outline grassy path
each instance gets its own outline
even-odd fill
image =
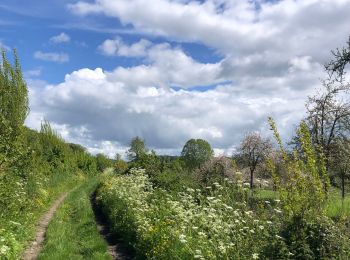
[[[43,260],[46,259],[50,260],[61,259],[113,259],[107,252],[107,244],[101,236],[98,231],[90,201],[90,196],[95,189],[98,182],[97,178],[91,178],[86,181],[79,187],[71,192],[66,198],[64,202],[57,211],[55,217],[50,224],[47,231],[43,249],[38,258]]]
[[[36,259],[42,247],[42,243],[43,243],[46,230],[57,209],[64,200],[68,193],[64,193],[55,201],[46,214],[45,213],[39,221],[38,227],[36,233],[35,239],[25,251],[23,255],[23,259],[25,260],[29,260]]]

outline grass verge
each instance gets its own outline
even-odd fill
[[[98,178],[91,178],[86,180],[83,184],[69,194],[64,202],[58,210],[47,231],[46,238],[43,249],[38,259],[48,259],[111,259],[107,252],[107,245],[98,232],[90,202],[90,197],[98,183]]]

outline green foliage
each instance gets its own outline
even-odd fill
[[[13,66],[9,63],[3,50],[2,57],[2,63],[0,67],[0,210],[0,238],[0,259],[18,259],[26,243],[30,239],[37,220],[42,211],[52,202],[59,193],[73,187],[81,179],[82,173],[96,173],[96,159],[76,145],[67,144],[52,128],[48,122],[43,122],[40,133],[29,129],[23,125],[28,112],[28,97],[27,88],[22,76],[21,70],[17,56],[15,51],[15,62]]]
[[[26,84],[23,79],[21,70],[19,62],[16,51],[14,51],[15,63],[13,67],[7,59],[6,54],[4,50],[2,50],[2,63],[0,67],[0,131],[2,139],[5,138],[7,142],[13,143],[19,135],[25,119],[27,115],[29,110],[28,105],[28,92]]]
[[[205,162],[212,158],[214,153],[209,143],[206,141],[202,139],[191,139],[187,141],[182,150],[181,155],[186,164],[188,168],[193,169],[197,168]]]
[[[151,180],[154,186],[159,188],[164,189],[170,194],[179,192],[183,191],[187,188],[191,188],[195,189],[200,187],[200,185],[196,179],[196,176],[192,174],[188,174],[188,172],[186,171],[177,171],[165,170],[158,174],[151,177]]]
[[[130,164],[130,167],[143,168],[149,176],[153,176],[159,174],[161,171],[161,162],[159,158],[156,154],[152,149],[151,153],[144,153],[139,156],[138,160],[136,160]]]
[[[147,151],[144,140],[137,136],[138,137],[133,138],[130,143],[130,147],[127,153],[129,160],[134,161],[135,161],[139,160],[141,156],[147,153]]]
[[[111,160],[103,154],[97,154],[96,157],[96,165],[97,169],[99,172],[103,172],[106,169],[112,166],[112,160]]]
[[[303,218],[307,216],[312,217],[322,213],[325,204],[326,196],[324,188],[329,182],[325,170],[323,158],[317,158],[317,154],[312,145],[308,128],[303,121],[297,131],[299,137],[302,145],[302,157],[295,151],[293,156],[288,156],[284,149],[275,124],[272,119],[269,119],[271,127],[279,144],[281,152],[283,158],[282,163],[287,172],[284,182],[276,181],[279,185],[280,196],[284,203],[283,208],[286,215],[292,218],[297,217],[301,217]]]
[[[117,154],[116,158],[115,162],[113,166],[114,170],[115,173],[119,174],[123,174],[127,171],[128,167],[128,164],[123,160],[121,158],[118,153],[118,156]]]
[[[128,175],[111,176],[107,174],[97,192],[98,202],[102,207],[111,224],[114,232],[122,236],[127,243],[134,245],[140,259],[291,259],[328,259],[347,258],[349,254],[346,240],[329,219],[316,216],[311,221],[300,217],[289,218],[281,211],[282,201],[277,199],[256,205],[258,208],[253,211],[249,206],[248,199],[248,190],[233,182],[225,181],[221,184],[214,183],[203,190],[190,188],[177,192],[170,193],[158,187],[154,187],[143,170],[131,169]]]

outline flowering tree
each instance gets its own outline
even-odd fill
[[[254,173],[259,165],[268,157],[271,152],[272,148],[272,144],[270,140],[262,137],[259,133],[250,133],[246,135],[241,143],[240,150],[241,156],[243,160],[249,168],[250,172],[250,188],[253,188]]]

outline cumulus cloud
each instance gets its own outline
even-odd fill
[[[84,68],[68,74],[62,83],[38,88],[31,86],[33,108],[29,120],[33,123],[42,116],[55,123],[69,140],[77,141],[87,146],[93,152],[105,151],[109,154],[125,149],[132,137],[138,135],[146,139],[148,146],[166,154],[178,152],[189,138],[203,138],[209,141],[216,150],[230,154],[246,131],[262,130],[263,134],[268,134],[266,123],[267,116],[274,116],[284,137],[289,136],[294,126],[305,113],[304,103],[307,96],[320,86],[319,79],[324,77],[323,63],[329,59],[331,50],[343,45],[348,36],[350,0],[286,0],[282,1],[218,0],[195,1],[191,0],[155,0],[151,2],[144,0],[97,0],[78,2],[67,7],[74,13],[80,15],[103,15],[116,18],[124,25],[143,34],[143,38],[130,43],[130,39],[114,38],[107,39],[98,46],[99,52],[107,56],[137,57],[141,62],[129,67],[117,66],[114,70],[106,71],[100,68],[94,69]],[[219,62],[205,63],[201,62],[182,46],[183,41],[205,45],[223,58]],[[161,36],[165,43],[152,43],[146,35]],[[193,86],[216,85],[206,91],[192,91]],[[174,86],[181,88],[175,92]]]
[[[137,87],[130,88],[130,83],[118,76],[118,69],[110,72],[98,68],[94,70],[88,69],[81,69],[65,76],[65,81],[57,85],[48,85],[44,88],[33,88],[37,91],[31,91],[37,106],[44,112],[44,117],[58,125],[64,126],[64,135],[70,140],[77,140],[90,147],[91,151],[99,152],[105,149],[110,152],[123,150],[132,138],[137,135],[145,138],[150,147],[163,152],[179,152],[186,141],[191,138],[202,138],[208,140],[215,148],[228,154],[232,153],[232,147],[237,144],[245,132],[251,130],[261,130],[267,134],[266,119],[271,115],[275,117],[280,126],[294,125],[302,116],[304,111],[303,103],[307,94],[311,93],[314,87],[318,85],[318,81],[313,75],[323,71],[287,70],[287,76],[257,80],[249,85],[243,80],[234,84],[221,85],[214,89],[205,92],[182,90],[177,91],[140,83]],[[241,91],[250,88],[258,90],[262,93],[257,96],[256,91]],[[307,82],[308,88],[300,88],[300,82]]]
[[[63,32],[58,35],[54,36],[50,38],[50,42],[53,43],[57,44],[60,43],[66,43],[70,42],[71,39],[70,36]]]
[[[61,63],[65,63],[69,61],[69,55],[65,53],[45,52],[40,51],[36,51],[34,54],[34,58],[41,60],[54,62]]]
[[[147,40],[143,39],[142,39],[138,42],[131,45],[130,46],[124,43],[120,37],[116,37],[115,39],[108,39],[103,42],[98,48],[99,51],[103,54],[107,56],[115,56],[136,57],[145,57],[147,53],[147,49],[151,46],[151,42]]]
[[[131,24],[141,31],[187,41],[198,41],[215,48],[225,53],[237,53],[245,55],[252,51],[259,52],[269,48],[281,51],[286,50],[298,52],[298,55],[317,54],[317,57],[326,57],[329,53],[329,49],[318,49],[314,46],[330,46],[334,48],[344,42],[344,37],[348,36],[347,25],[350,19],[348,13],[350,6],[350,0],[325,0],[321,2],[313,0],[255,1],[242,0],[238,1],[223,0],[189,1],[154,0],[151,5],[147,0],[123,0],[119,1],[97,0],[92,3],[83,1],[67,6],[71,11],[77,14],[84,15],[95,13],[99,13],[118,18],[125,24]]]
[[[221,70],[221,63],[208,63],[206,64],[198,62],[188,55],[179,47],[173,48],[169,43],[153,44],[149,41],[141,40],[128,46],[120,40],[117,40],[119,47],[114,47],[115,40],[106,40],[99,48],[103,48],[105,52],[112,55],[129,56],[139,56],[144,58],[145,62],[140,65],[132,67],[117,67],[110,76],[114,79],[122,81],[130,87],[147,86],[152,86],[168,88],[170,86],[177,86],[183,88],[189,88],[195,86],[202,86],[220,83],[226,79],[220,76]],[[108,43],[113,43],[113,47]]]

